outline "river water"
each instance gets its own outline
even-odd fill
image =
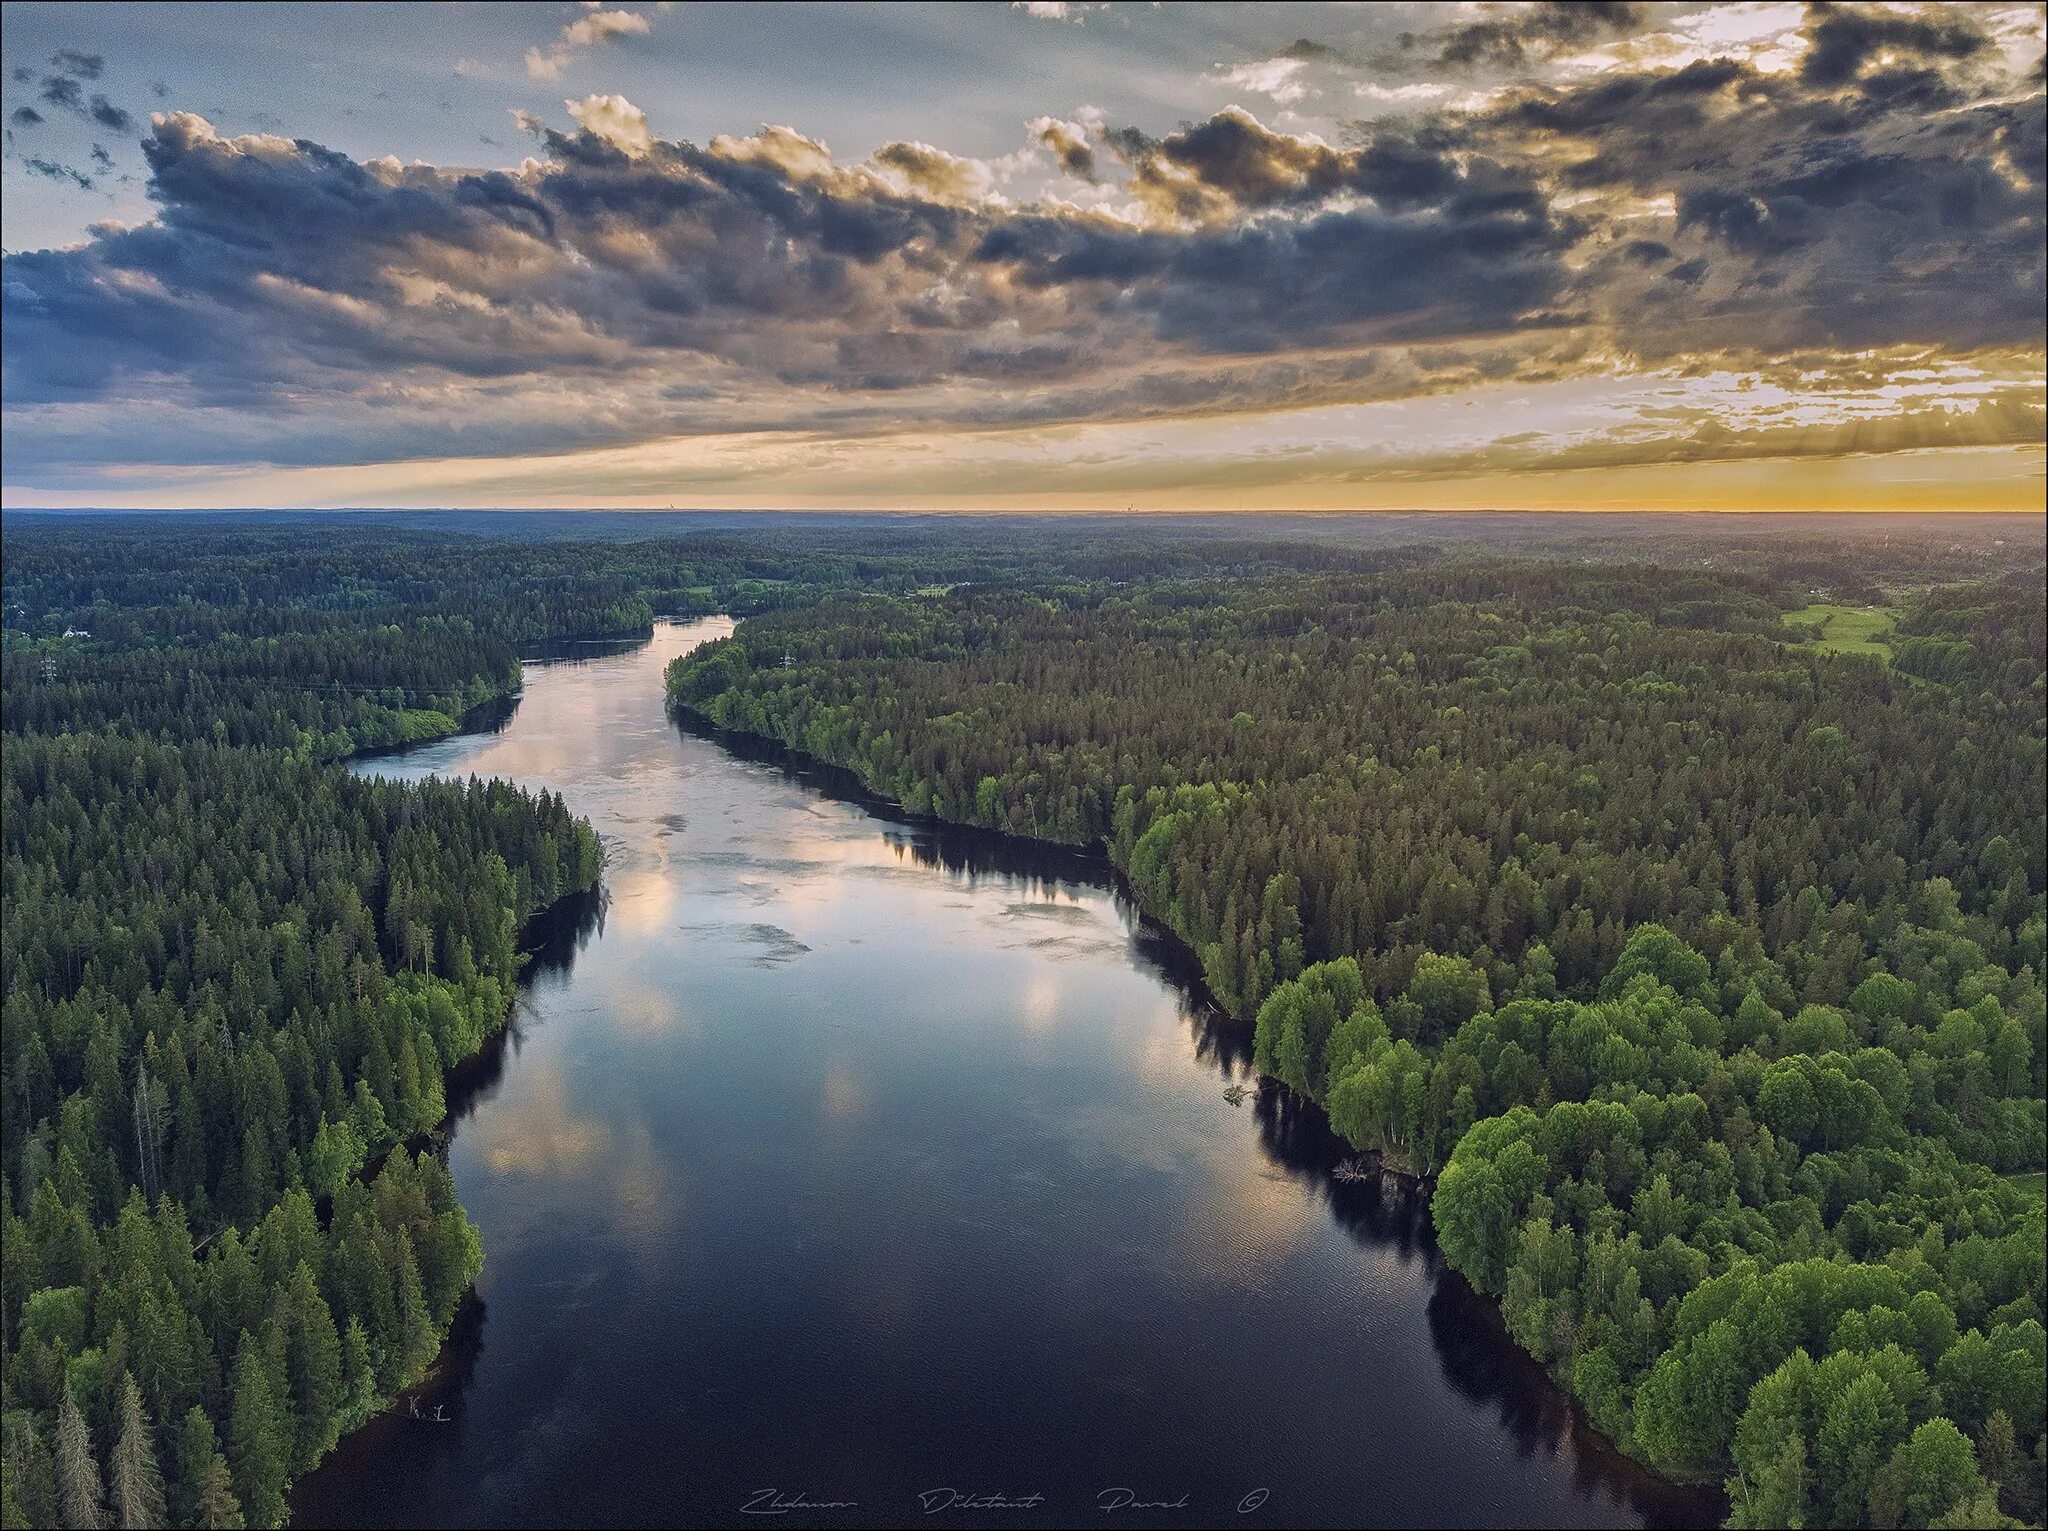
[[[1604,1447],[1435,1251],[1423,1198],[1396,1184],[1332,1182],[1339,1145],[1276,1087],[1233,1106],[1225,1087],[1257,1088],[1244,1029],[1204,1008],[1173,949],[1143,926],[1096,861],[976,834],[897,822],[847,796],[844,783],[680,727],[663,716],[663,665],[731,625],[723,618],[658,626],[651,643],[527,667],[523,699],[499,726],[360,764],[381,775],[485,774],[558,791],[598,828],[609,853],[603,893],[555,921],[505,1035],[451,1087],[450,1165],[488,1256],[433,1380],[349,1441],[294,1494],[297,1525],[741,1524],[781,1504],[770,1524],[1641,1525],[1717,1520],[1717,1500],[1660,1486]]]

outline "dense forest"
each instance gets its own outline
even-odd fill
[[[4,1090],[0,1090],[0,1299],[4,1299],[4,1515],[7,1526],[277,1525],[287,1486],[350,1429],[422,1377],[483,1255],[441,1160],[413,1147],[444,1116],[443,1071],[478,1050],[509,1011],[523,917],[598,881],[600,847],[558,799],[489,782],[398,784],[357,778],[328,763],[361,747],[454,728],[464,708],[516,686],[519,668],[503,633],[482,631],[457,610],[396,622],[264,582],[253,559],[246,587],[230,591],[206,572],[238,561],[216,545],[193,568],[172,557],[137,569],[109,549],[73,551],[72,573],[95,586],[87,636],[40,640],[10,625],[4,663]],[[42,546],[9,536],[6,583],[11,620],[38,600]]]
[[[8,517],[0,576],[5,1028],[0,1030],[0,1515],[6,1525],[276,1525],[292,1478],[424,1374],[484,1253],[429,1136],[444,1114],[444,1074],[504,1023],[526,916],[599,880],[601,849],[559,799],[491,783],[382,783],[342,768],[350,755],[446,733],[518,687],[520,655],[572,637],[645,633],[657,615],[729,610],[749,620],[671,672],[675,704],[839,763],[918,812],[1107,850],[1141,902],[1196,952],[1219,1003],[1253,1027],[1257,1064],[1393,1169],[1433,1178],[1442,1248],[1619,1444],[1673,1477],[1726,1477],[1740,1524],[2040,1524],[2043,1492],[2044,647],[2040,550],[1997,522],[1847,524],[1825,545],[1769,526],[1509,517],[1167,522],[461,516]]]
[[[1999,581],[1858,591],[1890,606],[1879,654],[1835,653],[1800,616],[1814,596],[1806,570],[1696,570],[1551,560],[1115,586],[1074,580],[910,598],[851,598],[760,616],[671,668],[675,705],[837,763],[917,813],[1106,849],[1142,904],[1197,953],[1217,1002],[1254,1024],[1259,1070],[1327,1108],[1334,1128],[1396,1170],[1436,1177],[1434,1212],[1446,1258],[1500,1305],[1515,1340],[1554,1368],[1602,1432],[1671,1477],[1726,1478],[1737,1525],[1972,1525],[2041,1522],[2048,1336],[2044,1334],[2044,630],[2039,565]]]

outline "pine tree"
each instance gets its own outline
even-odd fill
[[[163,1524],[166,1515],[162,1478],[150,1429],[144,1414],[140,1390],[131,1375],[123,1374],[119,1430],[109,1464],[110,1493],[119,1526],[135,1531]]]
[[[64,1524],[75,1531],[98,1531],[107,1524],[101,1479],[87,1424],[67,1385],[58,1410],[56,1456],[60,1505]]]
[[[198,1482],[190,1524],[204,1531],[243,1531],[246,1523],[240,1504],[235,1495],[231,1475],[225,1460],[216,1454],[207,1464]]]
[[[5,1476],[0,1512],[8,1529],[56,1525],[60,1514],[54,1459],[34,1414],[25,1409],[9,1410],[0,1422],[0,1433],[4,1433],[4,1454],[0,1454],[0,1470]]]
[[[282,1518],[285,1507],[283,1492],[290,1464],[290,1428],[272,1391],[262,1345],[245,1330],[239,1344],[232,1379],[229,1448],[233,1466],[233,1488],[249,1520],[259,1526],[275,1526]]]
[[[186,1412],[178,1437],[176,1455],[176,1488],[173,1507],[180,1524],[199,1527],[242,1527],[241,1507],[234,1494],[230,1472],[220,1452],[215,1428],[203,1410],[195,1406]]]
[[[289,1311],[287,1332],[287,1363],[292,1403],[297,1417],[293,1469],[307,1469],[331,1447],[339,1431],[334,1411],[342,1398],[342,1368],[339,1338],[328,1306],[319,1293],[310,1267],[303,1261],[296,1266],[281,1296]]]

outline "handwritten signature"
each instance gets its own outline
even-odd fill
[[[1127,1487],[1115,1487],[1103,1490],[1097,1496],[1097,1506],[1106,1513],[1123,1510],[1170,1510],[1185,1511],[1188,1507],[1188,1495],[1185,1491],[1176,1500],[1149,1500],[1141,1498],[1136,1491]]]
[[[858,1502],[837,1500],[819,1501],[810,1499],[804,1491],[787,1492],[774,1488],[763,1488],[753,1492],[741,1507],[741,1514],[773,1516],[787,1514],[797,1511],[818,1511],[858,1508]]]
[[[999,1493],[972,1493],[948,1487],[925,1490],[916,1496],[923,1513],[929,1515],[948,1510],[982,1511],[1033,1510],[1042,1507],[1046,1496],[1041,1492],[1015,1496]]]

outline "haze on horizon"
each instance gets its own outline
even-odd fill
[[[1006,6],[184,6],[5,4],[0,353],[5,506],[794,507],[865,509],[2042,509],[2048,154],[2041,6],[1733,3],[1170,6],[1038,2]]]

